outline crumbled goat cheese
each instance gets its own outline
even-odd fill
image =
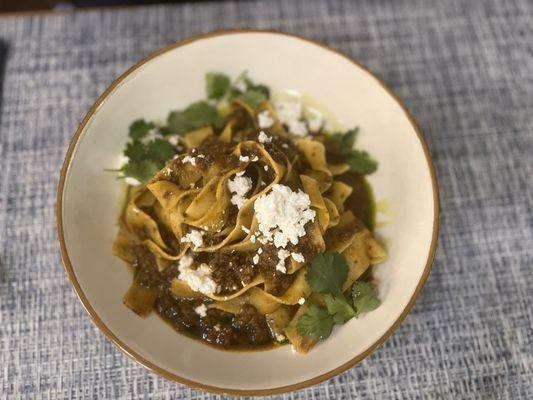
[[[195,188],[195,183],[193,182],[192,183],[191,182],[189,186],[191,189]]]
[[[304,121],[295,120],[291,120],[287,122],[287,126],[289,130],[289,132],[296,136],[303,137],[307,135],[308,131],[306,125]]]
[[[141,182],[136,179],[132,177],[126,177],[125,180],[126,184],[133,186],[137,186],[141,184]]]
[[[270,143],[272,140],[272,138],[266,135],[267,134],[263,131],[260,131],[259,136],[258,134],[258,139],[260,143]]]
[[[197,158],[205,158],[205,155],[203,154],[199,154],[198,153]]]
[[[185,254],[182,258],[180,258],[178,262],[178,266],[179,270],[188,268],[192,265],[193,261],[193,259],[189,254]]]
[[[268,110],[264,110],[258,114],[258,122],[259,128],[264,129],[268,128],[272,126],[274,122],[273,117],[272,119]]]
[[[295,261],[301,263],[305,262],[305,260],[304,256],[300,253],[292,253],[291,256]]]
[[[286,143],[283,143],[282,146],[283,148],[288,149],[289,147],[290,146]]]
[[[276,110],[279,118],[281,122],[287,126],[289,132],[297,136],[306,136],[308,133],[306,125],[304,121],[302,121],[302,103],[298,101],[282,101],[277,103],[276,104]]]
[[[263,167],[265,171],[268,171],[269,168],[268,165],[264,165],[264,167]]]
[[[299,299],[298,302],[299,305],[303,305],[305,302],[306,301],[305,298],[303,298],[303,297]]]
[[[294,192],[287,186],[279,184],[275,184],[269,193],[260,197],[255,201],[254,208],[257,218],[259,226],[259,230],[266,241],[272,241],[276,247],[285,247],[289,242],[296,246],[300,237],[305,236],[305,224],[310,221],[314,221],[316,213],[310,207],[310,197],[303,191]]]
[[[256,238],[255,234],[253,234],[250,236],[250,240],[253,244],[254,243],[256,242]]]
[[[219,330],[220,332],[220,326],[221,325],[217,324],[214,326],[214,330],[218,332]]]
[[[208,265],[203,263],[195,270],[191,268],[192,261],[192,257],[185,255],[179,262],[178,268],[179,272],[178,279],[185,281],[192,290],[206,294],[214,294],[218,289],[216,282],[211,277],[212,270]]]
[[[253,162],[255,162],[259,160],[259,157],[258,156],[254,156],[251,160]]]
[[[277,254],[278,256],[278,262],[275,268],[279,271],[283,273],[287,272],[285,265],[285,260],[290,256],[290,252],[289,251],[284,249],[280,249]]]
[[[247,227],[243,226],[241,226],[241,228],[247,235],[250,231]]]
[[[182,163],[190,163],[194,166],[196,166],[196,158],[188,155],[187,155],[182,159]]]
[[[251,159],[247,156],[241,156],[243,155],[239,156],[239,161],[244,162],[249,162],[250,160]]]
[[[206,317],[207,313],[206,315],[207,308],[206,305],[202,303],[202,304],[195,308],[194,309],[195,313],[201,317],[199,318],[203,318]]]
[[[259,255],[262,254],[263,250],[260,246],[257,251],[257,255],[258,253]]]
[[[301,119],[303,111],[303,107],[301,102],[295,99],[296,100],[279,101],[274,104],[276,109],[277,115],[281,122],[285,123],[286,121],[296,119]]]
[[[259,255],[256,254],[252,259],[252,261],[254,264],[258,264],[259,262]]]
[[[176,146],[178,145],[179,141],[179,137],[178,135],[174,135],[169,137],[168,136],[168,141],[171,145]]]
[[[241,176],[237,176],[233,179],[228,180],[227,186],[229,190],[232,194],[231,203],[237,206],[239,210],[247,199],[245,195],[252,187],[252,180],[248,177]]]
[[[196,230],[192,229],[192,230],[181,238],[181,242],[186,243],[191,243],[197,248],[203,245],[203,232]]]
[[[324,121],[322,117],[320,117],[316,116],[316,117],[310,119],[309,118],[307,122],[309,130],[313,132],[317,132],[320,131],[323,125]]]
[[[277,341],[280,342],[284,341],[287,338],[282,334],[276,333],[275,336]]]

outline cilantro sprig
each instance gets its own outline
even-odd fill
[[[378,164],[367,152],[359,150],[353,148],[358,132],[358,127],[351,129],[344,133],[333,133],[328,139],[333,147],[341,154],[352,171],[364,175],[371,174],[377,170]]]
[[[191,131],[205,127],[211,126],[216,130],[220,129],[224,126],[224,121],[220,116],[216,108],[205,101],[199,101],[194,103],[193,103],[183,110],[173,111],[169,114],[167,121],[168,125],[165,133],[169,135],[174,134],[182,135]]]
[[[225,74],[217,72],[211,72],[206,75],[206,89],[208,98],[216,101],[240,99],[251,107],[256,108],[270,97],[270,90],[266,85],[254,83],[247,75],[247,71],[243,71],[232,83],[229,77]]]
[[[374,288],[369,282],[357,281],[353,284],[349,292],[350,298],[347,299],[342,290],[348,274],[348,267],[343,255],[333,252],[325,252],[314,257],[306,274],[306,280],[312,291],[323,295],[325,307],[312,304],[307,309],[299,318],[296,325],[297,333],[301,336],[308,337],[314,340],[321,340],[330,336],[334,324],[341,325],[353,318],[357,317],[363,312],[371,311],[378,307],[380,303]]]

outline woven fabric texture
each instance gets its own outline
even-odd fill
[[[319,385],[273,398],[286,399],[533,399],[533,3],[527,0],[485,1],[412,1],[269,0],[216,2],[0,18],[0,71],[4,70],[0,104],[0,399],[202,399],[221,398],[164,380],[130,360],[105,339],[91,322],[75,296],[61,264],[56,234],[54,207],[60,166],[69,142],[82,116],[107,85],[130,65],[160,47],[193,34],[221,28],[246,27],[278,29],[318,39],[358,59],[378,74],[403,100],[418,121],[433,154],[440,185],[442,211],[440,241],[432,273],[412,312],[393,336],[362,363],[343,374]]]

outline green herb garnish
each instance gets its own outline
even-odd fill
[[[306,280],[311,289],[315,292],[323,294],[327,293],[331,293],[335,295],[342,295],[342,286],[347,277],[348,269],[344,258],[341,254],[332,252],[327,252],[316,255],[313,259],[309,268],[306,274]]]
[[[218,100],[224,97],[230,87],[230,80],[228,76],[224,74],[220,73],[216,73],[212,72],[206,74],[206,87],[207,97],[210,99],[214,99]]]
[[[347,301],[344,295],[339,296],[335,296],[330,294],[324,294],[324,300],[326,304],[327,310],[333,317],[334,322],[339,325],[344,323],[357,315],[354,310]]]
[[[174,147],[167,141],[163,139],[154,139],[145,143],[136,139],[131,142],[127,143],[124,155],[128,158],[128,162],[121,169],[123,176],[134,178],[141,182],[146,182],[165,165],[165,164],[175,153]]]
[[[332,252],[325,252],[314,257],[306,274],[306,280],[313,292],[322,294],[324,299],[325,307],[310,305],[304,313],[298,319],[296,326],[297,333],[301,336],[308,337],[314,340],[325,339],[330,335],[333,324],[342,325],[353,317],[357,317],[363,312],[374,310],[380,303],[373,287],[369,282],[356,281],[349,292],[350,300],[345,297],[342,290],[348,276],[348,268],[345,258],[340,254]]]
[[[351,129],[344,133],[336,133],[330,136],[328,140],[332,141],[337,151],[340,152],[352,171],[364,175],[371,174],[377,170],[378,164],[367,152],[354,149],[353,148],[358,132],[358,127]]]
[[[130,125],[129,130],[129,136],[133,139],[140,139],[146,136],[150,130],[154,128],[154,124],[150,122],[146,122],[144,119],[140,119],[135,121]]]
[[[215,130],[223,128],[224,121],[219,115],[216,108],[205,101],[200,101],[192,104],[183,110],[171,112],[168,117],[168,133],[182,135],[191,131],[205,127],[212,126]]]
[[[331,315],[329,314],[327,309],[313,305],[310,305],[304,314],[299,317],[296,328],[298,335],[310,338],[314,340],[326,339],[331,333],[334,321]]]
[[[371,311],[375,309],[380,305],[380,301],[377,295],[374,287],[368,282],[360,281],[356,281],[353,285],[351,291],[352,299],[354,307],[356,312],[356,316],[363,312],[367,312]]]

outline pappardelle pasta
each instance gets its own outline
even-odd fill
[[[272,101],[268,86],[254,84],[244,73],[233,82],[225,74],[211,73],[206,78],[207,100],[194,103],[182,110],[171,112],[165,125],[139,120],[132,123],[120,173],[128,184],[127,201],[119,221],[119,229],[113,251],[133,268],[133,283],[124,297],[124,304],[143,318],[154,311],[180,332],[225,349],[258,349],[289,342],[297,352],[306,353],[317,341],[327,338],[334,327],[377,307],[379,303],[369,267],[384,260],[385,251],[372,234],[373,204],[370,187],[363,176],[377,169],[377,164],[366,152],[353,149],[357,128],[344,133],[334,133],[323,116],[291,95]]]

